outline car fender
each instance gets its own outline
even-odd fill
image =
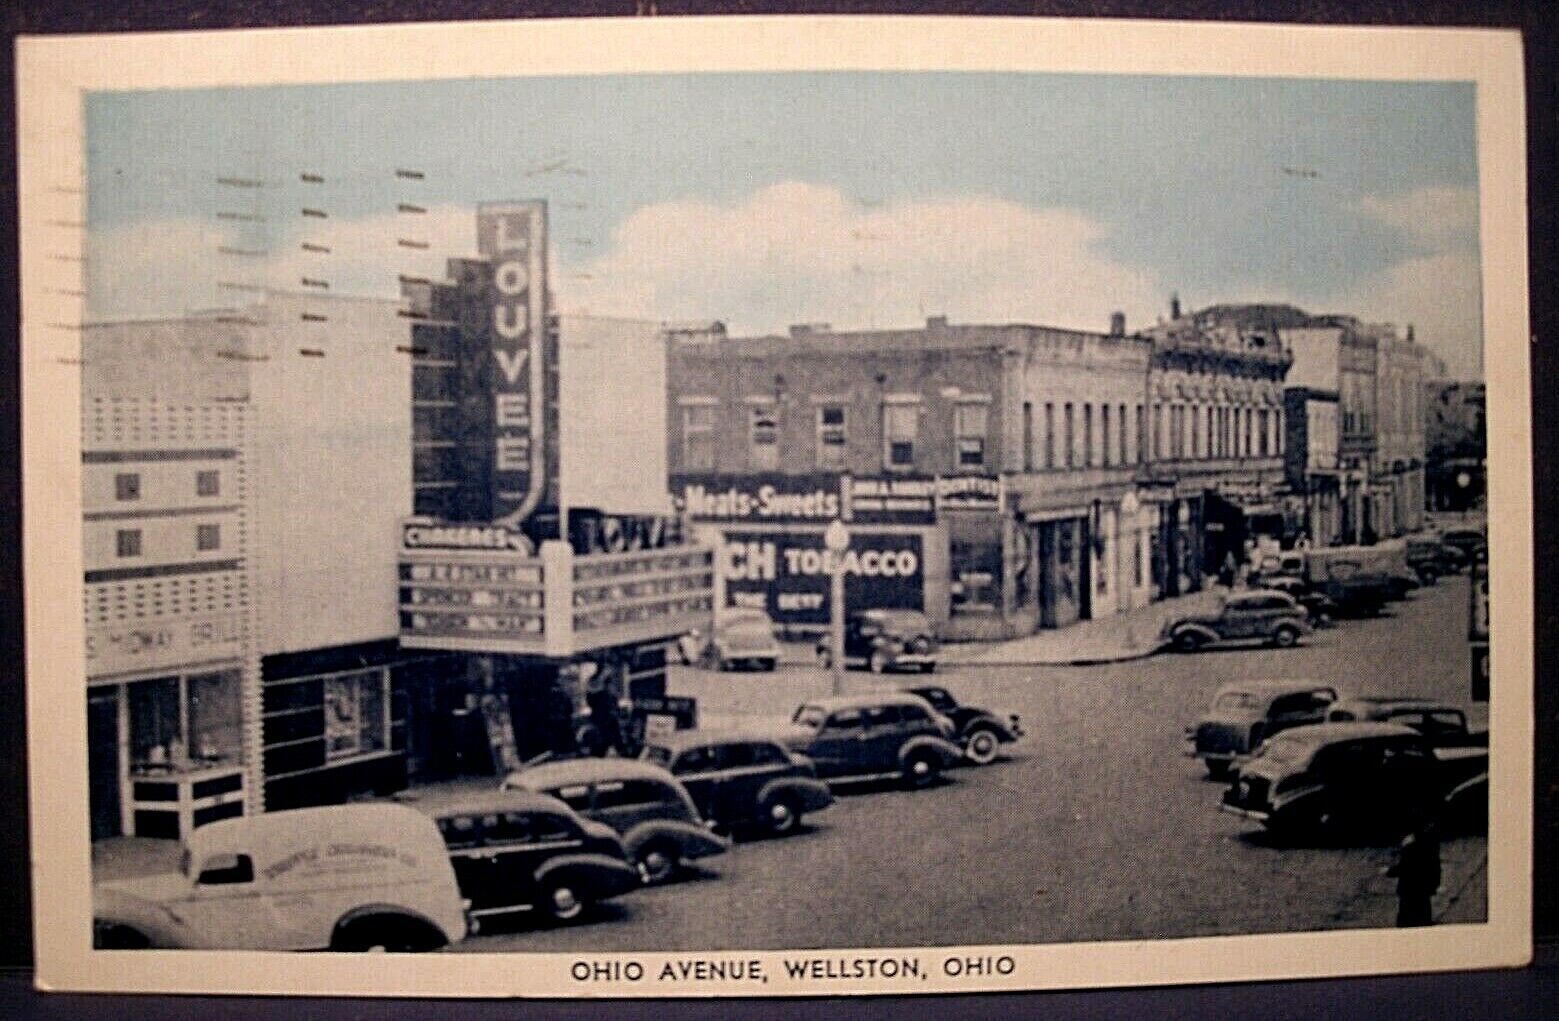
[[[354,906],[338,918],[332,930],[332,936],[346,926],[359,920],[379,916],[392,916],[411,920],[441,935],[446,945],[460,941],[465,938],[466,932],[451,933],[420,911],[406,906],[389,902],[373,902]]]
[[[914,753],[929,748],[939,759],[943,766],[950,766],[962,760],[964,752],[958,746],[943,738],[926,734],[921,734],[907,740],[899,749],[898,758],[901,765]]]
[[[1310,784],[1285,791],[1281,794],[1269,796],[1269,803],[1274,815],[1283,811],[1291,811],[1294,807],[1315,800],[1327,790],[1324,784]]]
[[[973,732],[978,729],[989,729],[996,733],[1000,741],[1007,743],[1015,741],[1017,737],[1010,724],[991,713],[981,713],[970,718],[960,727],[959,736],[961,740],[966,739]]]
[[[600,854],[580,853],[553,857],[537,869],[534,876],[537,883],[541,884],[563,873],[575,877],[574,881],[588,887],[587,896],[594,900],[604,900],[640,886],[642,881],[637,870],[626,861]]]
[[[1203,640],[1209,642],[1221,641],[1221,636],[1215,630],[1204,624],[1193,622],[1178,622],[1171,624],[1167,635],[1172,639],[1186,633],[1195,633]]]
[[[93,926],[115,927],[132,930],[145,937],[150,947],[158,949],[196,949],[214,945],[213,941],[202,939],[199,932],[189,927],[173,909],[160,904],[134,897],[116,890],[98,888],[93,893]]]
[[[832,793],[826,785],[816,779],[801,777],[782,777],[767,782],[758,792],[757,801],[758,805],[766,805],[773,799],[782,794],[794,797],[800,805],[803,812],[814,812],[824,808],[833,802],[834,798]]]
[[[636,857],[642,849],[654,840],[667,840],[677,845],[680,853],[684,858],[696,858],[720,854],[729,849],[730,842],[701,825],[679,820],[652,820],[633,825],[623,836],[623,842],[630,855]]]

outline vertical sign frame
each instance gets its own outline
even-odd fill
[[[492,311],[489,333],[493,360],[489,367],[492,389],[493,439],[491,485],[492,521],[513,527],[528,518],[542,500],[547,480],[545,343],[548,329],[547,210],[544,199],[479,204],[477,212],[478,252],[490,262]]]

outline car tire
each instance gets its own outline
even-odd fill
[[[989,727],[981,727],[972,731],[967,737],[964,748],[965,756],[974,765],[988,765],[998,757],[1000,750],[1000,739],[998,734]]]
[[[1193,653],[1200,650],[1204,643],[1202,636],[1193,631],[1185,631],[1174,636],[1173,645],[1176,650],[1183,653]]]
[[[398,953],[431,951],[443,946],[446,941],[430,926],[414,919],[398,916],[372,916],[353,920],[339,926],[330,944],[330,950],[341,952],[393,952]]]
[[[887,671],[888,665],[888,660],[886,655],[880,650],[873,650],[868,661],[868,668],[871,673],[876,674],[883,674]]]
[[[1290,625],[1280,625],[1274,632],[1272,638],[1273,645],[1279,648],[1289,648],[1297,644],[1300,634],[1297,628]]]
[[[576,920],[586,913],[589,906],[588,900],[575,884],[564,878],[551,879],[544,884],[541,895],[540,905],[550,919],[555,922],[564,923]]]
[[[757,661],[758,669],[764,672],[774,672],[777,668],[777,660],[772,658],[766,658]]]
[[[637,856],[637,866],[644,885],[656,885],[668,881],[680,868],[680,855],[678,849],[668,841],[655,840],[641,848]]]
[[[933,673],[937,665],[933,662],[928,662],[920,665],[920,672],[928,674]]]
[[[1204,763],[1209,778],[1216,780],[1223,780],[1229,777],[1231,769],[1231,763],[1221,760],[1206,759]]]
[[[764,820],[769,833],[776,836],[786,835],[793,832],[799,827],[802,814],[794,798],[788,795],[778,795],[768,802],[764,810]]]
[[[93,949],[102,950],[128,950],[149,949],[152,945],[150,938],[138,930],[122,924],[95,923],[93,929]]]
[[[905,760],[903,768],[904,780],[909,787],[916,789],[928,787],[938,779],[941,769],[941,763],[936,754],[928,750],[920,750],[911,753]]]

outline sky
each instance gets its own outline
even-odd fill
[[[840,329],[907,327],[938,314],[959,322],[1025,322],[1102,331],[1118,309],[1133,328],[1158,320],[1175,292],[1186,308],[1241,301],[1290,302],[1306,309],[1409,325],[1458,378],[1481,378],[1481,309],[1473,84],[947,72],[583,76],[93,94],[88,99],[88,317],[98,320],[173,315],[234,303],[247,283],[298,289],[304,279],[327,282],[332,293],[396,296],[398,275],[441,277],[445,258],[474,255],[473,206],[482,201],[539,198],[549,201],[554,295],[560,311],[677,321],[723,320],[739,336],[821,321]]]

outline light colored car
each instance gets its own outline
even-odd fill
[[[1205,606],[1199,610],[1167,621],[1162,632],[1162,639],[1180,652],[1194,652],[1210,645],[1226,642],[1263,641],[1281,648],[1291,647],[1311,631],[1308,611],[1289,594],[1270,589],[1255,589],[1231,593],[1211,593]]]
[[[761,609],[731,608],[718,613],[709,636],[694,631],[683,637],[681,644],[684,661],[726,671],[746,666],[769,671],[776,669],[780,654],[775,625],[771,618]]]
[[[179,872],[100,883],[94,887],[94,947],[101,949],[183,948],[267,950],[428,951],[464,939],[470,925],[445,843],[432,819],[405,805],[362,804],[303,809],[218,821],[194,830],[186,840]]]
[[[1240,758],[1253,753],[1270,735],[1296,727],[1322,723],[1339,696],[1335,687],[1321,682],[1301,680],[1258,680],[1225,684],[1217,690],[1204,717],[1186,730],[1186,755],[1202,759],[1210,777],[1223,778]]]

